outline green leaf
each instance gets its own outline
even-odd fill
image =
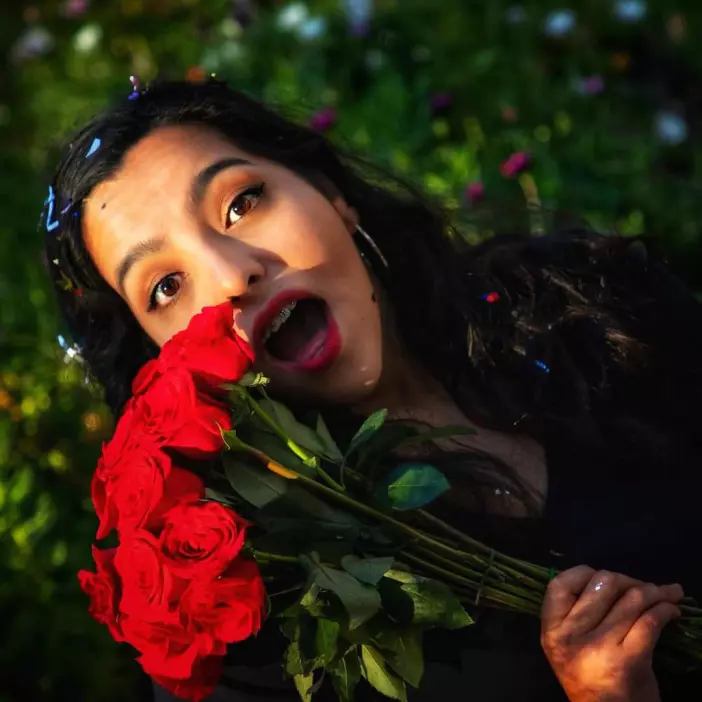
[[[407,438],[403,440],[398,444],[397,448],[402,449],[445,438],[450,438],[455,436],[468,435],[473,435],[477,434],[477,430],[463,426],[445,426],[431,429],[422,433]]]
[[[299,641],[295,640],[290,643],[285,652],[284,667],[285,670],[290,676],[303,675],[304,663]]]
[[[312,673],[308,674],[309,675],[300,674],[294,675],[294,683],[301,700],[304,702],[311,702],[312,698],[312,689],[314,682],[314,677]]]
[[[422,647],[422,630],[418,627],[407,627],[399,630],[384,629],[375,639],[377,644],[380,649],[388,652],[387,661],[396,673],[408,683],[417,689],[420,685],[424,670],[424,663]]]
[[[325,453],[328,458],[334,462],[341,463],[343,460],[343,455],[341,451],[331,435],[321,414],[319,414],[317,419],[316,432],[323,444],[325,449]]]
[[[319,560],[318,554],[314,553],[309,556],[301,555],[301,562],[308,570],[313,581],[321,588],[333,592],[341,601],[349,615],[349,627],[352,629],[364,623],[374,616],[381,609],[381,600],[378,591],[374,588],[361,583],[350,574],[324,565]]]
[[[313,430],[297,420],[292,412],[284,405],[267,396],[258,402],[262,408],[269,416],[277,421],[281,428],[295,443],[317,455],[325,455],[325,448],[324,444],[320,438]]]
[[[382,694],[390,698],[403,701],[406,701],[406,690],[403,682],[390,672],[387,667],[383,656],[378,650],[371,646],[363,645],[361,649],[362,674],[375,689]]]
[[[394,563],[394,558],[390,556],[386,557],[382,557],[366,558],[362,559],[353,555],[349,555],[342,558],[341,562],[344,569],[352,575],[358,580],[369,585],[377,585],[386,572],[392,568]]]
[[[255,507],[260,509],[285,495],[288,489],[288,481],[262,467],[252,467],[230,454],[224,453],[223,458],[225,474],[232,488],[245,500]]]
[[[355,689],[361,678],[361,669],[358,655],[355,645],[334,665],[328,669],[332,677],[332,683],[340,702],[353,702]]]
[[[387,409],[382,409],[370,415],[363,423],[355,435],[352,439],[346,452],[346,458],[370,439],[384,424],[387,416]]]
[[[336,655],[337,651],[337,644],[339,636],[340,627],[337,622],[326,619],[318,619],[315,639],[316,661],[320,667],[324,667],[328,665]]]
[[[425,463],[407,462],[399,465],[388,475],[380,489],[381,499],[385,498],[393,509],[400,511],[417,509],[430,503],[450,488],[450,484],[443,474],[433,466]]]
[[[471,625],[473,621],[465,610],[456,596],[446,585],[438,581],[426,578],[402,571],[389,570],[384,577],[401,582],[401,590],[411,598],[413,607],[412,623],[428,626],[435,626],[450,629],[456,629]]]

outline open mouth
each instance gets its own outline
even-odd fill
[[[287,299],[280,299],[272,303],[264,313],[265,319],[260,329],[260,339],[269,358],[273,361],[286,366],[288,370],[313,371],[325,369],[335,361],[340,351],[340,335],[336,324],[326,302],[322,299],[306,296],[292,298],[288,294]]]

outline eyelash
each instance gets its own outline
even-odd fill
[[[230,213],[237,202],[248,196],[254,196],[260,199],[253,205],[252,209],[256,207],[264,193],[264,183],[250,187],[236,195],[230,203],[225,220],[225,229],[230,229],[237,222],[230,222]],[[153,287],[149,296],[149,300],[147,308],[147,312],[160,311],[170,306],[173,302],[170,302],[166,305],[158,305],[156,297],[159,291],[159,287],[166,281],[179,275],[183,277],[183,273],[178,272],[169,274],[160,279]],[[180,293],[180,288],[173,299]],[[239,215],[242,219],[247,213],[243,215]]]

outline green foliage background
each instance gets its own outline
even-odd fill
[[[329,134],[340,142],[363,151],[474,218],[467,236],[488,236],[503,213],[522,210],[525,199],[584,216],[594,223],[629,235],[645,230],[659,238],[673,264],[695,285],[702,282],[700,112],[702,108],[702,9],[697,0],[655,0],[639,22],[621,21],[615,0],[533,0],[518,6],[497,0],[375,0],[368,34],[354,36],[342,8],[355,0],[313,0],[296,8],[273,0],[253,2],[253,21],[243,29],[233,9],[247,5],[241,0],[96,0],[85,10],[79,0],[12,1],[0,9],[0,46],[3,52],[0,86],[0,701],[140,700],[147,689],[130,652],[119,648],[88,616],[74,573],[89,564],[95,522],[87,496],[91,471],[102,441],[110,432],[110,418],[98,398],[85,387],[83,368],[67,359],[55,340],[61,331],[41,263],[41,236],[36,229],[49,173],[62,137],[111,97],[129,92],[128,75],[199,78],[214,72],[237,87],[275,103],[302,120],[321,108],[335,107],[339,119]],[[531,178],[502,178],[499,164],[518,149],[532,152]],[[548,36],[549,12],[573,10],[574,26],[561,37]],[[678,144],[665,143],[658,125],[675,114],[684,120]],[[464,196],[467,184],[482,181],[486,199],[478,208]],[[577,90],[581,78],[600,75],[603,91],[593,95]],[[448,93],[450,105],[438,110],[431,97]],[[39,49],[27,56],[28,39]]]

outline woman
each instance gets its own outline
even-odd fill
[[[235,303],[235,328],[255,348],[258,368],[271,378],[271,391],[302,409],[324,405],[339,435],[358,425],[359,417],[384,406],[394,420],[437,426],[461,424],[478,429],[474,436],[436,446],[433,458],[450,474],[454,488],[440,508],[454,523],[507,551],[567,571],[553,581],[544,606],[540,648],[538,623],[495,612],[483,614],[476,626],[455,634],[438,634],[424,645],[429,664],[424,684],[412,699],[555,700],[569,699],[650,702],[660,699],[650,657],[661,629],[678,614],[681,581],[690,595],[701,590],[702,574],[693,546],[700,533],[694,514],[701,442],[695,415],[702,399],[702,312],[697,302],[638,241],[601,237],[583,230],[561,231],[545,237],[500,236],[478,247],[465,246],[442,214],[413,191],[349,155],[341,155],[322,136],[290,122],[217,81],[199,84],[164,83],[124,100],[84,128],[68,147],[53,181],[46,209],[47,256],[65,317],[115,412],[124,405],[136,370],[204,306],[230,299]],[[234,648],[222,700],[295,698],[280,672],[280,643],[275,631],[266,631],[255,643]],[[663,700],[681,700],[680,685],[698,685],[690,676],[660,676]]]

